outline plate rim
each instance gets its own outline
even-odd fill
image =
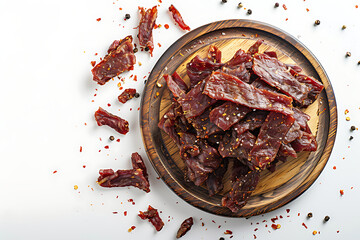
[[[172,191],[190,205],[207,212],[218,216],[235,217],[235,218],[253,216],[270,212],[283,206],[294,200],[304,193],[316,180],[324,169],[330,157],[334,144],[336,136],[338,124],[338,117],[336,99],[330,80],[323,67],[316,57],[306,46],[293,36],[279,28],[270,24],[258,21],[243,19],[228,19],[209,23],[201,26],[187,33],[173,43],[169,47],[158,60],[154,66],[148,78],[151,79],[163,58],[166,58],[172,51],[175,46],[182,45],[179,49],[203,34],[204,29],[209,28],[213,31],[218,31],[222,29],[235,28],[249,28],[266,32],[278,36],[283,36],[287,39],[282,38],[299,51],[306,50],[307,56],[302,52],[304,56],[311,64],[320,77],[324,84],[326,83],[325,90],[329,106],[329,130],[327,134],[327,139],[319,161],[311,173],[307,176],[299,187],[295,189],[297,195],[287,194],[278,206],[260,211],[255,214],[235,215],[230,215],[215,213],[206,208],[195,204],[188,199],[190,197],[197,198],[187,190],[180,192],[171,186],[174,184],[181,186],[169,173],[170,179],[163,176],[155,164],[153,157],[158,158],[159,163],[162,161],[148,141],[152,139],[149,128],[149,124],[144,124],[149,121],[145,117],[149,117],[149,108],[145,109],[145,106],[149,106],[150,98],[146,99],[147,94],[145,90],[149,87],[150,81],[148,80],[144,88],[144,93],[142,94],[140,110],[140,128],[142,139],[146,153],[153,167],[159,176]],[[187,37],[193,35],[190,39]],[[313,66],[315,62],[317,67]],[[320,170],[316,171],[320,166]]]

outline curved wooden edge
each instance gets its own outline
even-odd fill
[[[313,184],[324,168],[330,156],[335,140],[337,129],[337,110],[335,97],[332,86],[325,71],[319,62],[309,49],[294,37],[278,28],[262,22],[238,19],[221,21],[208,24],[200,27],[186,34],[168,48],[156,64],[149,77],[145,88],[149,89],[153,89],[159,76],[154,74],[165,67],[173,55],[174,48],[180,49],[194,39],[202,35],[204,31],[208,32],[222,29],[238,27],[250,28],[267,32],[285,40],[288,42],[304,55],[304,49],[307,58],[314,67],[325,87],[326,94],[330,109],[330,114],[329,131],[326,142],[326,146],[317,165],[312,174],[309,175],[300,187],[295,190],[297,194],[289,194],[274,206],[270,206],[256,212],[244,212],[240,215],[232,213],[220,214],[200,206],[199,201],[189,192],[183,189],[179,188],[180,184],[173,180],[175,178],[165,178],[163,172],[156,167],[155,163],[151,160],[151,162],[156,171],[165,183],[179,196],[190,204],[200,209],[216,215],[221,215],[229,217],[245,217],[257,215],[272,211],[284,205],[297,198]],[[162,162],[155,150],[153,139],[150,133],[149,120],[149,113],[151,110],[150,100],[153,95],[153,91],[145,91],[141,99],[140,116],[140,127],[144,145],[149,159],[153,159],[159,162]],[[162,59],[168,59],[160,64]],[[270,33],[268,29],[272,29]],[[161,101],[159,97],[157,101]],[[155,79],[152,81],[149,79]]]

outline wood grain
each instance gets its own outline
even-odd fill
[[[227,20],[209,24],[194,30],[185,35],[173,44],[163,55],[154,67],[150,75],[143,94],[140,115],[140,122],[143,140],[149,159],[159,175],[176,194],[192,205],[208,212],[219,215],[235,217],[243,217],[261,214],[278,208],[291,201],[303,193],[317,178],[325,166],[333,147],[337,128],[337,112],[336,103],[332,87],[324,69],[308,49],[293,37],[281,30],[264,23],[245,20]],[[231,58],[239,48],[246,50],[259,38],[266,41],[260,48],[260,52],[267,51],[276,51],[280,60],[286,63],[295,63],[301,67],[306,74],[314,77],[324,83],[325,89],[320,95],[319,99],[305,110],[311,117],[309,124],[312,131],[316,136],[318,143],[318,151],[311,153],[303,152],[295,159],[290,159],[286,162],[278,165],[276,172],[263,171],[259,184],[249,200],[248,204],[237,213],[233,213],[229,210],[221,206],[221,198],[230,188],[229,183],[225,184],[224,191],[210,198],[206,189],[184,180],[184,164],[180,158],[177,147],[166,134],[161,131],[157,126],[159,119],[171,104],[168,88],[162,76],[177,71],[184,80],[189,81],[186,75],[186,64],[196,55],[205,56],[210,45],[216,45],[222,52],[222,61],[224,62]],[[159,89],[157,82],[164,86]],[[229,177],[227,172],[225,179]]]

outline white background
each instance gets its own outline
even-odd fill
[[[154,30],[155,51],[153,59],[143,52],[137,53],[137,60],[143,66],[136,65],[134,71],[122,75],[125,79],[124,88],[135,87],[141,94],[144,86],[143,81],[163,52],[185,32],[174,25],[167,11],[172,2],[182,14],[186,23],[193,29],[214,21],[239,18],[259,20],[276,26],[296,37],[311,50],[323,65],[333,85],[337,100],[339,121],[337,137],[333,152],[323,172],[311,188],[293,202],[273,212],[248,219],[235,219],[215,216],[194,208],[175,195],[157,176],[150,163],[146,161],[150,176],[151,192],[147,194],[135,188],[103,189],[96,185],[99,168],[130,169],[130,153],[137,151],[145,158],[145,154],[139,130],[139,115],[140,99],[134,99],[122,106],[116,99],[120,92],[117,78],[101,87],[92,81],[90,60],[99,61],[113,40],[123,38],[129,34],[136,36],[139,18],[138,6],[150,7],[160,3],[154,0],[98,0],[28,1],[22,0],[10,1],[0,0],[0,76],[1,81],[0,100],[1,111],[0,118],[0,239],[161,239],[173,239],[180,224],[185,218],[194,217],[195,225],[182,239],[218,239],[222,236],[229,240],[229,235],[222,234],[228,229],[233,231],[234,239],[253,239],[255,234],[258,239],[359,239],[360,193],[359,174],[360,136],[359,131],[349,132],[350,125],[360,126],[360,65],[356,65],[360,58],[360,8],[354,8],[360,1],[356,0],[338,1],[301,0],[281,2],[278,9],[273,8],[275,1],[261,0],[243,0],[244,9],[237,9],[238,1],[230,0],[224,5],[218,0],[193,0],[163,1],[159,8],[158,24],[170,24],[168,31],[164,27]],[[93,115],[99,106],[128,120],[130,124],[130,133],[122,137],[110,128],[96,126]],[[137,217],[138,210],[145,210],[149,204],[160,210],[165,226],[161,232],[156,232],[151,224]],[[282,227],[272,231],[270,219],[281,214],[284,218],[277,221]],[[111,134],[120,139],[120,143],[107,140]],[[323,219],[327,214],[332,218],[324,225]],[[131,14],[131,20],[123,20],[125,13]],[[311,219],[305,219],[308,211],[315,216]],[[137,83],[130,77],[131,73],[138,76]],[[318,27],[313,24],[317,18],[322,22]],[[136,226],[135,230],[128,234],[128,227]],[[351,51],[352,57],[345,58],[346,51]],[[320,231],[320,235],[312,236],[313,230]],[[248,8],[252,9],[253,15],[245,14]],[[128,202],[130,198],[135,199],[135,206]],[[340,196],[339,189],[344,189],[345,194]],[[352,141],[348,140],[351,134],[355,137]],[[349,109],[349,115],[344,114],[345,109]],[[342,30],[342,25],[346,25],[348,29]],[[308,229],[301,226],[304,221]],[[281,7],[285,2],[287,10]],[[74,185],[78,185],[78,190],[74,190]],[[344,120],[347,115],[351,121]],[[290,209],[289,215],[285,209]]]

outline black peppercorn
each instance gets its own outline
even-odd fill
[[[145,51],[149,51],[150,50],[148,46],[147,45],[144,49]]]
[[[114,141],[115,140],[114,136],[110,136],[109,139],[110,141]]]
[[[350,136],[349,140],[352,140],[353,138],[353,136]]]
[[[226,240],[222,237],[220,237],[219,240]]]
[[[140,94],[139,93],[135,93],[134,97],[137,98],[141,97],[140,96]]]
[[[247,14],[250,15],[252,14],[252,10],[250,9],[248,9]]]
[[[360,65],[360,61],[358,61],[358,65]]]
[[[244,5],[240,2],[238,5],[238,8],[242,8],[243,6]]]
[[[130,19],[130,14],[125,14],[125,19]]]
[[[311,212],[307,214],[307,216],[308,218],[312,218],[313,216],[313,214]]]
[[[138,48],[135,47],[133,50],[134,53],[138,52]]]
[[[315,25],[320,25],[320,20],[316,20],[315,23]]]
[[[346,52],[346,57],[351,57],[351,52]]]
[[[144,80],[144,84],[148,83],[147,82],[147,80]]]
[[[326,222],[330,220],[330,217],[329,216],[325,216],[324,221]]]
[[[222,3],[227,3],[227,0],[222,0]]]
[[[353,131],[357,130],[356,129],[356,127],[355,126],[351,126],[350,130]]]
[[[274,6],[275,8],[279,7],[279,3],[277,1]]]
[[[342,28],[342,30],[346,29],[346,25],[343,25]]]

